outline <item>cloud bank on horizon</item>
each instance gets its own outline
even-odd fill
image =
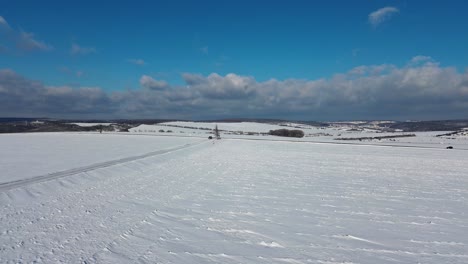
[[[468,19],[461,10],[468,5],[463,2],[452,2],[451,8],[439,9],[441,3],[428,3],[424,6],[408,8],[407,4],[379,7],[372,3],[353,4],[353,11],[338,8],[332,3],[301,2],[291,6],[274,2],[267,6],[254,1],[245,10],[245,3],[224,3],[214,13],[209,1],[200,6],[188,1],[184,7],[171,3],[147,3],[136,6],[129,2],[120,2],[110,7],[109,13],[118,13],[118,20],[97,13],[83,5],[83,15],[64,3],[45,8],[58,17],[46,15],[39,21],[33,11],[36,2],[31,2],[26,9],[14,2],[7,3],[0,19],[0,117],[42,117],[87,119],[108,118],[134,118],[203,119],[244,117],[249,118],[278,118],[302,120],[385,119],[449,119],[468,118],[468,61],[466,24]],[[70,23],[84,15],[88,18],[81,23]],[[340,19],[323,21],[323,14]],[[136,12],[119,13],[130,8]],[[139,13],[139,19],[132,17],[134,13]]]
[[[468,111],[468,71],[461,73],[451,67],[442,67],[428,56],[416,56],[403,67],[388,64],[356,67],[345,73],[337,74],[328,79],[307,80],[295,79],[280,80],[272,79],[260,82],[249,76],[242,76],[232,73],[224,76],[214,73],[207,76],[189,73],[183,74],[185,85],[171,85],[163,80],[158,80],[146,75],[141,76],[140,81],[141,88],[137,90],[107,92],[97,87],[72,88],[68,86],[49,86],[37,81],[28,79],[10,70],[0,70],[0,112],[7,116],[45,116],[65,118],[177,118],[190,119],[236,117],[271,117],[310,120],[324,120],[341,119],[345,117],[358,119],[364,116],[369,119],[398,119],[419,118],[423,119],[446,118],[463,118]]]

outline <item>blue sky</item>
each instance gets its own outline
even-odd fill
[[[391,66],[382,76],[389,77],[390,71],[408,69],[413,66],[419,69],[436,68],[442,71],[450,68],[459,80],[458,90],[463,96],[468,60],[468,18],[465,14],[468,9],[468,1],[272,1],[129,1],[117,1],[111,4],[104,1],[82,1],[71,4],[66,1],[4,1],[0,13],[0,68],[28,81],[40,81],[44,89],[54,87],[71,88],[70,92],[81,93],[88,88],[95,88],[111,99],[129,90],[146,93],[149,89],[158,93],[141,97],[154,97],[157,104],[167,103],[166,107],[141,114],[122,109],[130,104],[128,100],[119,101],[118,111],[96,112],[96,116],[111,117],[122,115],[138,118],[150,116],[199,118],[241,116],[281,117],[300,119],[327,119],[322,115],[310,114],[329,111],[323,107],[332,107],[332,99],[325,102],[323,98],[305,102],[303,106],[283,112],[267,111],[268,98],[259,99],[260,89],[279,89],[278,94],[294,85],[287,85],[288,80],[303,83],[325,80],[331,81],[338,75],[347,74],[357,67]],[[172,98],[188,92],[181,89],[188,86],[187,76],[198,75],[202,80],[191,86],[199,88],[183,106],[190,106],[196,101],[212,99],[215,104],[227,99],[233,107],[223,114],[217,109],[202,109],[194,116],[190,107],[184,112],[171,111]],[[330,119],[362,118],[430,118],[418,112],[405,116],[388,112],[384,115],[366,113],[377,109],[361,107],[354,115],[329,115]],[[236,88],[228,74],[233,74],[247,81],[254,91],[245,97],[229,97]],[[60,113],[45,111],[45,115],[86,117],[92,115],[92,111],[82,116],[78,108]],[[441,118],[462,117],[459,108],[465,101],[457,103],[458,110],[448,110]],[[273,79],[288,87],[281,89],[267,83]],[[213,78],[209,78],[213,73],[222,77],[225,87]],[[238,108],[246,103],[252,104],[249,112]],[[216,97],[212,98],[202,91],[215,90]],[[10,110],[7,114],[23,115],[28,113]],[[307,85],[303,84],[295,93],[304,93]],[[365,76],[347,77],[352,79],[369,77],[367,72]],[[286,103],[279,98],[277,104]],[[418,65],[412,65],[419,58]]]

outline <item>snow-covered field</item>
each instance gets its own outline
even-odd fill
[[[0,263],[373,263],[468,263],[468,188],[467,165],[468,151],[459,149],[400,147],[258,140],[226,139],[215,141],[192,137],[98,134],[56,133],[41,134],[0,135],[1,177],[3,183],[65,169],[72,169],[107,161],[114,161],[101,166],[90,166],[48,179],[21,182],[18,186],[0,187]]]
[[[169,149],[200,141],[200,139],[192,138],[170,138],[150,136],[141,136],[122,134],[76,133],[35,133],[23,134],[6,134],[0,135],[0,166],[1,170],[0,175],[0,184],[16,180],[23,180],[36,176],[68,170],[116,160],[146,154],[151,152]]]
[[[186,136],[206,138],[212,134],[212,130],[217,124],[223,138],[230,138],[247,139],[291,141],[318,142],[324,142],[344,144],[358,144],[408,146],[438,148],[445,148],[452,145],[455,148],[468,150],[468,136],[444,137],[436,137],[436,135],[446,134],[448,131],[414,132],[409,133],[397,132],[384,132],[366,128],[339,124],[334,124],[329,127],[317,127],[308,125],[291,123],[277,124],[270,124],[249,122],[227,123],[182,122],[181,120],[176,122],[169,122],[152,125],[142,125],[130,129],[130,133],[137,134],[175,136]],[[267,133],[271,130],[277,129],[299,129],[304,131],[305,137],[301,138],[288,138],[257,134],[254,133]],[[380,137],[385,136],[402,135],[403,134],[415,134],[417,137],[405,138],[407,137],[377,140],[349,141],[335,140],[340,138]]]

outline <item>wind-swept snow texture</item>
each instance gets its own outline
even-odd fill
[[[31,184],[18,188],[0,192],[0,263],[288,263],[468,263],[468,202],[467,151],[457,150],[321,144],[286,142],[228,140],[208,141],[175,151],[134,160],[45,182]]]

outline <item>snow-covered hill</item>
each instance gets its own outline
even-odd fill
[[[130,129],[130,133],[137,134],[175,136],[185,136],[205,138],[211,135],[216,124],[220,130],[223,138],[255,139],[266,140],[284,140],[314,142],[322,142],[356,144],[386,145],[443,148],[450,146],[461,149],[468,149],[468,136],[461,136],[441,137],[436,136],[447,133],[446,131],[415,132],[409,133],[404,133],[400,131],[392,132],[387,132],[383,129],[372,128],[367,124],[377,124],[382,122],[367,122],[365,127],[357,127],[355,123],[345,122],[335,123],[328,127],[321,127],[295,123],[280,123],[274,124],[249,122],[227,123],[222,123],[186,122],[176,121],[178,122],[169,122],[152,125],[142,125]],[[288,138],[266,135],[271,130],[276,129],[299,129],[304,131],[305,136],[302,138]],[[406,134],[414,134],[416,137],[409,138],[405,137],[401,138],[390,138],[378,140],[358,140],[360,138],[379,137],[388,136],[403,135]],[[341,138],[354,138],[357,140],[352,141],[336,141]]]

